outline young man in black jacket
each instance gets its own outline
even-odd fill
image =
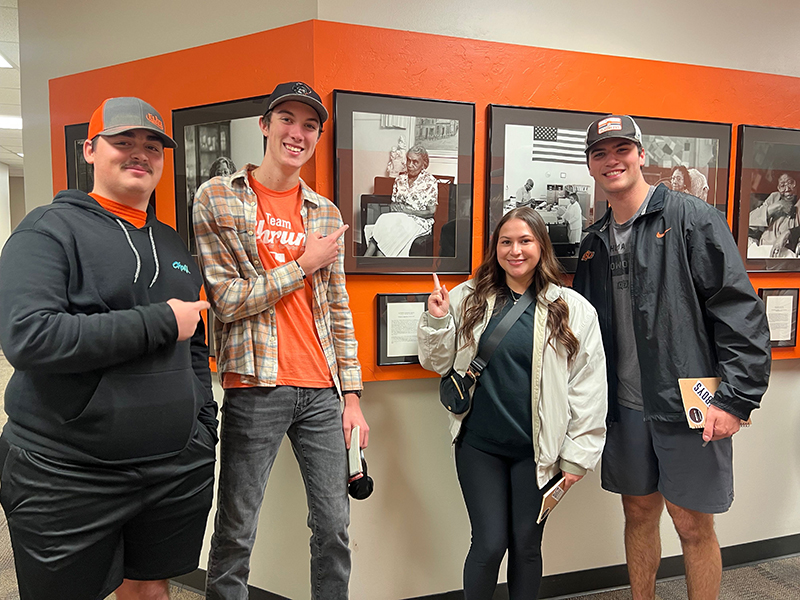
[[[83,156],[94,168],[94,192],[61,191],[51,204],[31,211],[10,237],[0,257],[0,344],[15,370],[6,390],[5,407],[9,419],[0,439],[2,475],[0,498],[9,524],[21,599],[103,599],[116,589],[117,599],[168,599],[168,578],[196,569],[213,492],[217,421],[200,312],[209,306],[198,298],[203,279],[176,231],[158,221],[148,201],[162,174],[165,147],[175,148],[157,111],[138,98],[114,98],[106,100],[93,114]]]
[[[590,227],[581,247],[573,287],[589,299],[598,311],[607,359],[609,391],[609,427],[602,462],[602,487],[621,494],[625,516],[626,557],[634,600],[652,600],[655,596],[655,578],[661,555],[659,523],[665,504],[683,545],[689,600],[715,600],[720,590],[721,558],[712,515],[727,511],[733,499],[731,437],[759,404],[768,384],[771,357],[768,330],[763,304],[752,288],[724,215],[698,198],[646,183],[642,173],[645,158],[640,127],[628,116],[608,116],[593,122],[587,132],[586,152],[589,171],[610,205],[605,217]],[[678,378],[721,377],[721,381],[708,409],[704,431],[689,429],[684,413]]]

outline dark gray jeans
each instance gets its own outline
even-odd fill
[[[334,388],[318,389],[279,386],[275,388],[226,389],[222,410],[220,474],[216,516],[207,573],[206,599],[215,600],[248,600],[247,582],[250,570],[250,556],[255,539],[258,517],[266,484],[284,434],[288,434],[305,483],[309,513],[308,524],[311,529],[311,592],[314,600],[343,600],[347,598],[351,562],[347,529],[349,524],[349,504],[347,492],[347,461],[339,400]]]

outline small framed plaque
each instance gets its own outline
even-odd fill
[[[426,310],[429,293],[420,294],[377,294],[378,310],[378,366],[390,365],[418,364],[417,333],[417,326],[421,315]]]
[[[797,342],[798,297],[800,290],[788,288],[759,288],[758,293],[765,303],[767,318],[769,324],[771,347],[795,347]]]

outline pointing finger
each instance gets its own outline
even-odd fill
[[[210,303],[204,300],[200,300],[195,302],[195,308],[198,310],[206,310],[210,308]]]
[[[440,289],[441,287],[440,282],[436,273],[433,273],[434,289],[435,291]]]
[[[340,228],[330,235],[334,240],[338,240],[344,233],[349,227],[349,225],[345,224]]]

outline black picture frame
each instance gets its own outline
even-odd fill
[[[88,193],[92,191],[93,185],[93,166],[85,161],[83,153],[83,145],[88,136],[89,122],[65,126],[66,159],[67,165],[67,189],[76,189]]]
[[[258,126],[258,120],[266,111],[266,102],[268,95],[172,110],[173,136],[177,144],[174,154],[175,179],[176,229],[194,257],[198,256],[194,239],[191,211],[194,195],[198,187],[221,169],[225,172],[242,168],[246,162],[259,164],[263,158],[265,147],[265,139]]]
[[[770,329],[770,341],[772,347],[795,347],[797,343],[798,299],[800,295],[800,288],[759,288],[758,293],[764,302]],[[790,298],[788,303],[784,300],[770,302],[774,298]],[[788,339],[783,335],[788,325],[789,335]]]
[[[574,273],[577,266],[579,242],[576,234],[563,217],[573,196],[580,205],[584,228],[601,218],[608,206],[588,172],[584,150],[586,128],[606,113],[489,104],[487,111],[489,138],[487,149],[486,206],[484,243],[488,246],[493,231],[503,214],[518,204],[516,196],[529,178],[535,184],[529,192],[532,204],[544,219],[557,256],[567,273]],[[664,183],[672,188],[672,173],[681,165],[687,167],[697,195],[726,214],[732,128],[730,124],[633,116],[642,130],[645,153],[645,164],[642,170],[646,180],[653,185]]]
[[[475,103],[414,98],[340,90],[334,90],[335,201],[350,228],[345,234],[345,272],[349,274],[467,274],[471,271]],[[395,246],[408,256],[364,255],[368,251],[371,229],[385,213],[399,213],[391,208],[395,180],[404,170],[406,151],[416,144],[424,145],[430,160],[427,171],[436,178],[438,198],[430,232],[414,237],[410,230],[407,239],[397,237]]]
[[[746,268],[749,272],[800,272],[800,200],[798,184],[800,180],[800,130],[747,125],[740,125],[738,129],[738,142],[734,202],[734,230],[738,246]],[[787,189],[786,182],[793,182]]]
[[[416,293],[408,294],[392,293],[392,294],[376,294],[377,308],[377,342],[378,346],[377,359],[377,366],[415,364],[419,364],[418,354],[408,351],[411,344],[416,349],[416,333],[420,315],[426,310],[429,293]],[[399,305],[409,305],[404,307]]]

